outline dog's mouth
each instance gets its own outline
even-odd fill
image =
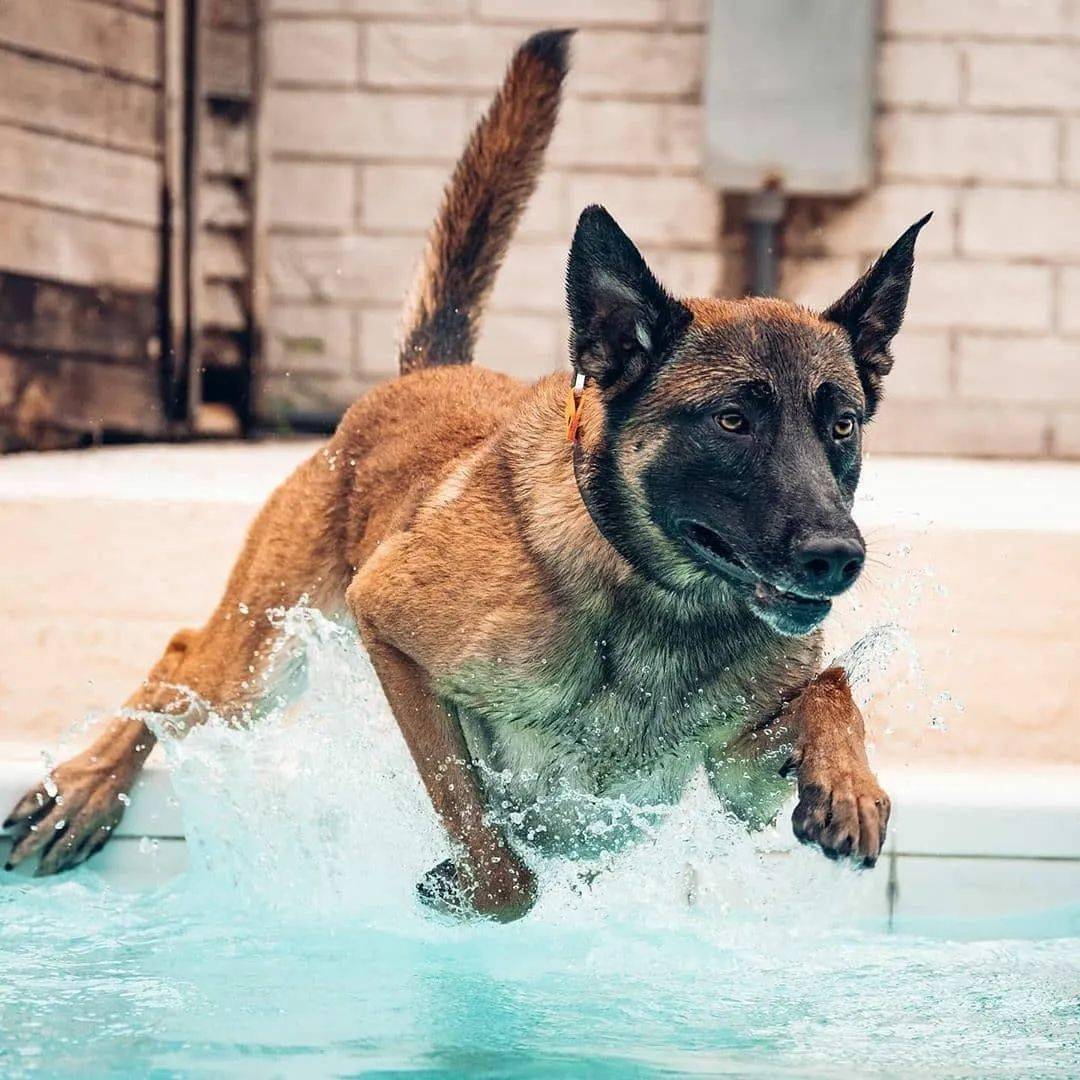
[[[698,522],[687,522],[682,527],[682,533],[691,549],[697,556],[708,564],[709,568],[741,584],[754,584],[758,579],[737,555],[733,547],[717,533]]]
[[[692,552],[713,571],[745,590],[748,604],[753,612],[776,631],[788,636],[799,636],[808,633],[820,625],[831,609],[831,599],[805,596],[797,592],[783,589],[754,572],[737,554],[731,544],[717,533],[699,522],[686,522],[682,528],[682,534]]]

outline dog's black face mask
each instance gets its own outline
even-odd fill
[[[583,213],[569,258],[568,289],[574,364],[596,386],[605,404],[605,431],[580,452],[579,483],[603,531],[640,572],[673,590],[733,589],[760,618],[780,634],[802,635],[816,628],[831,608],[831,599],[854,584],[863,566],[865,547],[850,511],[859,475],[863,429],[879,402],[882,379],[893,363],[888,347],[902,320],[911,276],[914,241],[925,220],[912,227],[839,301],[820,315],[776,300],[674,300],[658,284],[634,246],[605,211],[594,206]]]

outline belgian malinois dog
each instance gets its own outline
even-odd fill
[[[773,820],[794,779],[799,784],[794,833],[832,857],[872,866],[883,846],[890,803],[867,764],[863,722],[841,670],[821,670],[820,626],[834,597],[854,584],[864,562],[864,543],[849,513],[860,470],[862,429],[877,407],[908,297],[917,222],[836,303],[820,314],[775,299],[674,299],[656,280],[637,249],[602,206],[585,208],[573,238],[566,277],[572,373],[553,373],[532,386],[469,365],[483,304],[536,179],[555,121],[567,66],[570,31],[550,31],[525,41],[451,177],[403,318],[399,378],[370,392],[349,409],[329,443],[276,490],[254,522],[219,608],[202,629],[177,632],[147,679],[97,741],[21,800],[5,824],[15,837],[10,865],[39,853],[39,875],[80,864],[105,844],[124,810],[121,800],[156,740],[140,715],[197,710],[192,695],[241,722],[274,687],[270,658],[277,634],[264,613],[300,602],[353,619],[455,853],[417,886],[426,902],[501,920],[517,919],[535,902],[536,882],[524,856],[532,846],[573,853],[590,846],[589,806],[671,804],[702,765],[721,803],[753,827]],[[489,811],[498,788],[498,805],[514,807],[508,826]]]

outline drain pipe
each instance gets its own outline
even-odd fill
[[[782,220],[785,206],[785,199],[779,188],[774,186],[764,188],[750,196],[746,213],[748,228],[749,256],[749,294],[757,296],[777,296],[779,281],[779,227]]]

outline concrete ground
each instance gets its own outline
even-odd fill
[[[876,624],[893,622],[910,638],[919,668],[904,645],[885,666],[871,664],[869,720],[878,758],[891,768],[1080,766],[1080,603],[1080,466],[885,458],[868,461],[856,516],[870,541],[870,561],[864,579],[835,615],[828,633],[832,653],[841,653]],[[115,707],[138,684],[177,627],[200,625],[216,600],[251,517],[271,489],[318,444],[308,442],[120,448],[0,458],[0,741],[49,746],[79,718]]]

